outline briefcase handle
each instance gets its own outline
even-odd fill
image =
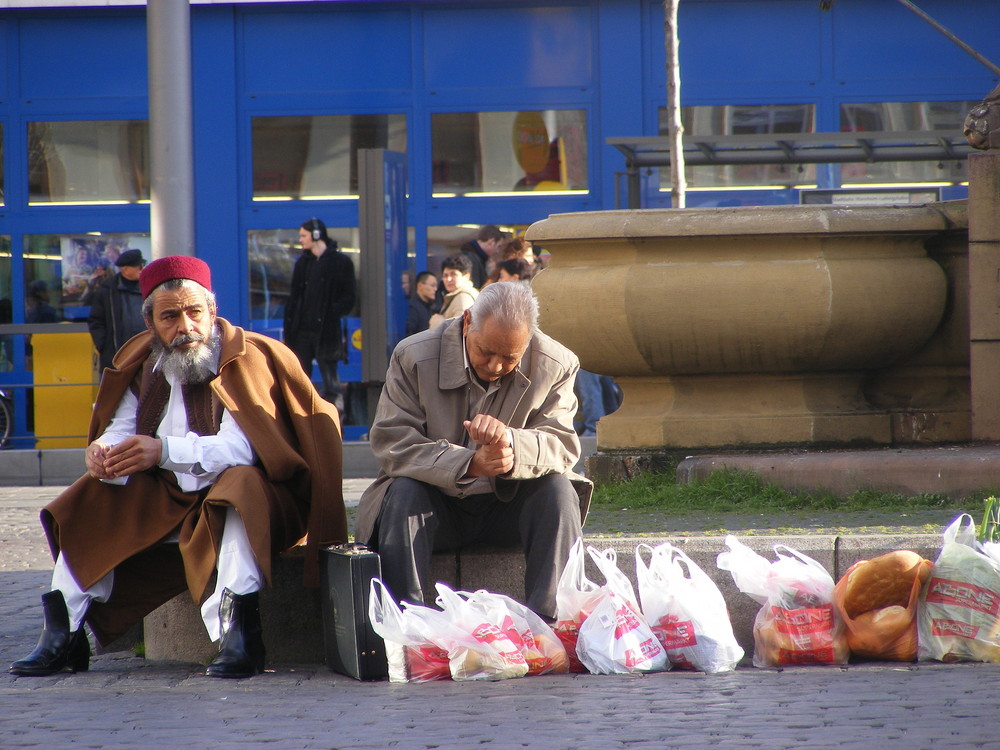
[[[365,545],[355,542],[326,546],[327,550],[335,551],[343,554],[354,555],[366,554],[372,551]]]

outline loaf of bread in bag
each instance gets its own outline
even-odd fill
[[[914,552],[906,550],[898,550],[870,560],[860,561],[851,566],[845,575],[843,607],[848,617],[854,619],[863,613],[894,606],[907,607],[916,577],[923,583],[930,574],[932,563]]]

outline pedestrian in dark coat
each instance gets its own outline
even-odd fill
[[[115,354],[131,337],[147,330],[141,311],[142,301],[139,282],[140,272],[146,264],[140,249],[129,249],[118,257],[115,265],[121,270],[100,284],[95,290],[90,302],[91,308],[88,320],[88,328],[99,355],[100,371],[110,367]]]
[[[342,413],[344,404],[336,362],[345,356],[341,319],[354,309],[356,292],[354,266],[351,260],[337,249],[337,242],[328,237],[325,223],[313,217],[299,228],[299,240],[304,250],[294,265],[289,298],[284,312],[284,341],[294,351],[307,375],[311,374],[313,360],[318,363],[322,380],[321,396],[335,404]]]

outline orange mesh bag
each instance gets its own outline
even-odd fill
[[[834,602],[845,624],[847,643],[852,655],[865,658],[906,661],[917,659],[917,613],[920,591],[932,568],[932,562],[911,551],[899,550],[875,558],[854,563],[839,580],[834,590]]]

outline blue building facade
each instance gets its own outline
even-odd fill
[[[472,0],[458,1],[362,2],[194,3],[191,8],[197,254],[213,266],[221,313],[236,323],[280,336],[281,309],[294,256],[297,226],[311,217],[322,218],[344,249],[358,262],[357,149],[382,148],[407,154],[410,270],[432,269],[487,222],[516,232],[551,213],[616,208],[624,160],[606,139],[661,134],[666,95],[663,11],[660,0]],[[90,289],[119,251],[136,246],[149,255],[149,199],[146,23],[144,6],[32,8],[30,3],[8,3],[0,13],[0,138],[3,159],[0,222],[0,384],[23,385],[32,381],[31,340],[8,326],[83,320]],[[838,0],[824,13],[816,0],[681,0],[679,21],[684,122],[688,133],[717,134],[959,129],[967,108],[997,85],[996,75],[894,0]],[[955,163],[708,167],[689,171],[689,206],[798,202],[802,189],[886,186],[934,186],[946,197],[964,196],[965,166]],[[994,0],[919,0],[921,8],[989,58],[1000,60],[1000,4]],[[643,206],[669,206],[669,175],[652,170],[643,180]]]

